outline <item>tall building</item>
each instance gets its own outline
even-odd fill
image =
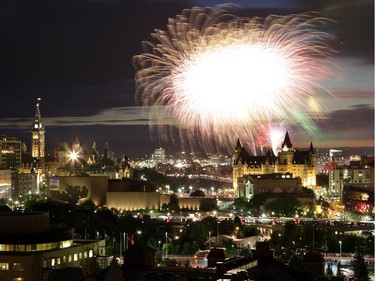
[[[161,148],[157,148],[159,149],[155,149],[153,154],[152,155],[152,160],[158,163],[164,163],[166,158],[165,149]]]
[[[13,170],[17,170],[21,168],[22,164],[22,143],[14,137],[8,137],[4,135],[0,135],[0,167]]]
[[[19,198],[19,196],[23,196],[24,197],[28,195],[37,193],[38,192],[38,188],[37,184],[38,180],[38,174],[33,172],[29,173],[20,173],[14,172],[16,173],[12,173],[12,197],[15,198]]]
[[[108,142],[106,141],[104,145],[103,154],[103,162],[107,163],[106,162],[110,159],[110,150]]]
[[[300,178],[302,186],[310,188],[314,188],[316,185],[316,157],[312,142],[308,151],[301,151],[294,148],[290,139],[288,131],[287,131],[280,150],[277,157],[270,148],[267,152],[265,156],[251,156],[238,139],[233,158],[233,186],[238,194],[238,179],[248,175],[257,175],[278,173],[283,174],[290,173],[293,178]]]
[[[42,100],[38,97],[37,101],[34,119],[33,118],[31,133],[31,150],[32,156],[36,161],[40,168],[44,166],[45,148],[45,133],[44,126],[42,122],[39,105],[39,102]]]
[[[342,199],[343,192],[343,188],[345,184],[361,184],[366,185],[373,184],[372,177],[373,179],[373,163],[371,166],[367,163],[360,163],[364,161],[351,161],[349,165],[345,165],[339,166],[329,172],[329,193],[334,197],[338,199]]]
[[[11,199],[12,197],[12,171],[9,169],[0,169],[0,198]]]

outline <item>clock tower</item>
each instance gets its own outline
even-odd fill
[[[32,156],[37,162],[39,167],[43,167],[44,165],[45,149],[45,132],[41,117],[39,105],[41,98],[38,98],[37,101],[34,119],[33,120],[31,132],[31,148]]]

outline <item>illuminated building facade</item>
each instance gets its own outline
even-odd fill
[[[0,198],[11,199],[12,197],[12,171],[9,169],[0,169]]]
[[[17,198],[20,196],[26,196],[32,194],[34,194],[38,192],[37,180],[38,180],[38,174],[36,173],[13,173],[12,176],[13,195],[11,195],[15,198]]]
[[[275,156],[271,149],[268,150],[265,156],[251,156],[238,140],[233,157],[233,186],[238,195],[238,179],[248,175],[257,175],[278,173],[281,174],[291,174],[293,178],[300,178],[302,186],[314,189],[316,185],[316,157],[312,142],[308,151],[301,151],[294,148],[290,139],[288,132],[287,131],[281,147],[281,151],[279,151],[278,156]]]
[[[301,182],[300,178],[293,178],[291,173],[282,174],[272,173],[274,174],[251,175],[247,175],[243,177],[238,178],[238,197],[247,196],[245,197],[250,198],[254,195],[262,193],[275,193],[282,194],[280,193],[293,194],[301,191]]]
[[[9,169],[16,170],[20,169],[22,165],[22,143],[14,137],[8,137],[4,135],[0,135],[0,145],[1,149],[0,154],[0,167],[3,168]]]
[[[341,200],[342,198],[344,184],[373,184],[373,164],[371,165],[366,164],[364,165],[359,161],[351,161],[349,165],[345,165],[339,166],[335,169],[329,171],[329,193],[334,197]]]
[[[342,201],[344,206],[346,210],[367,214],[370,214],[374,212],[374,190],[373,185],[367,184],[346,184],[343,186],[343,190]]]
[[[31,152],[32,156],[37,162],[39,166],[40,167],[44,167],[45,147],[45,133],[44,126],[42,122],[39,105],[39,103],[41,99],[39,97],[36,106],[35,115],[32,123],[31,136]]]
[[[105,255],[105,240],[73,240],[73,232],[71,229],[61,230],[49,228],[49,220],[48,213],[36,212],[27,212],[21,213],[13,212],[0,214],[0,275],[3,280],[15,280],[19,281],[34,280],[50,280],[49,275],[54,273],[59,269],[79,268],[83,276],[94,273],[96,266],[96,257]]]
[[[159,149],[155,149],[153,154],[152,155],[152,161],[154,161],[158,163],[165,163],[166,159],[165,149],[161,148],[157,148]]]
[[[102,155],[99,154],[98,148],[96,142],[94,142],[90,150],[81,146],[77,134],[74,132],[73,138],[70,146],[67,141],[60,142],[57,147],[56,152],[58,167],[61,170],[54,173],[57,175],[64,175],[64,169],[70,169],[69,174],[72,170],[77,169],[86,168],[86,173],[91,174],[96,174],[95,168],[99,168],[103,170],[103,167],[113,166],[114,162],[111,156],[112,153],[109,146],[108,142],[105,142]],[[124,156],[123,161],[125,161],[125,157]],[[128,161],[127,157],[126,161]]]

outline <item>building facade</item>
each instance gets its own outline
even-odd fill
[[[161,148],[157,148],[159,149],[155,149],[153,154],[152,155],[151,160],[157,163],[165,163],[166,159],[165,149]]]
[[[0,198],[9,199],[13,198],[12,197],[12,171],[9,169],[0,169]]]
[[[281,150],[276,157],[270,148],[267,152],[265,156],[251,156],[238,140],[233,157],[233,187],[238,195],[239,190],[238,187],[239,181],[238,179],[248,175],[258,175],[278,173],[281,174],[291,174],[293,178],[300,178],[302,186],[314,189],[316,186],[316,157],[312,142],[308,151],[301,151],[294,148],[290,139],[288,131],[281,146]]]
[[[329,193],[334,197],[341,200],[343,192],[343,188],[345,184],[373,184],[372,180],[373,176],[373,166],[369,165],[362,165],[360,161],[352,161],[349,165],[345,165],[339,166],[329,172]]]
[[[1,280],[8,281],[25,281],[58,280],[50,277],[56,270],[63,269],[78,268],[82,273],[82,277],[95,273],[96,267],[97,257],[105,255],[105,240],[73,240],[73,230],[64,230],[50,229],[48,214],[40,212],[28,212],[20,213],[13,212],[0,214],[0,272]]]
[[[16,173],[12,173],[12,185],[13,189],[12,190],[13,192],[12,197],[15,198],[19,198],[19,196],[23,196],[24,197],[28,195],[35,194],[39,192],[37,183],[38,179],[38,174],[36,173],[20,173],[14,172]]]
[[[342,202],[346,210],[352,211],[365,214],[369,214],[374,213],[374,189],[373,185],[365,184],[344,184],[343,189]]]
[[[20,169],[22,165],[22,142],[18,140],[14,137],[9,137],[4,135],[0,135],[0,145],[1,149],[0,154],[0,167],[3,168],[9,169],[16,170]]]
[[[279,194],[284,193],[286,194],[297,193],[301,191],[301,180],[297,177],[293,178],[291,173],[282,174],[272,173],[274,174],[251,175],[247,175],[238,179],[238,197],[246,196],[248,198],[252,198],[254,195],[264,193],[277,193]]]

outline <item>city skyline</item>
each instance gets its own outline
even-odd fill
[[[156,28],[164,29],[169,18],[181,13],[182,9],[194,6],[214,6],[224,1],[141,1],[131,4],[116,0],[110,1],[63,1],[51,4],[46,1],[9,3],[1,3],[4,13],[0,15],[5,43],[0,47],[3,54],[7,54],[2,63],[0,88],[4,98],[0,106],[0,134],[15,136],[29,145],[31,124],[37,97],[42,97],[41,113],[46,129],[46,142],[51,146],[62,140],[70,141],[75,131],[83,145],[91,146],[93,140],[103,144],[107,140],[115,152],[131,155],[151,153],[157,145],[168,145],[151,139],[148,130],[148,108],[136,106],[134,100],[134,73],[131,58],[141,52],[141,41],[150,39],[150,34]],[[335,21],[332,32],[337,38],[337,62],[339,73],[337,80],[324,86],[336,97],[324,97],[325,112],[327,117],[321,125],[321,135],[314,138],[291,133],[295,147],[307,147],[311,140],[315,147],[373,147],[374,139],[373,52],[373,4],[370,0],[354,3],[347,1],[268,1],[253,6],[245,1],[234,1],[246,16],[265,16],[269,14],[288,14],[314,10]]]

